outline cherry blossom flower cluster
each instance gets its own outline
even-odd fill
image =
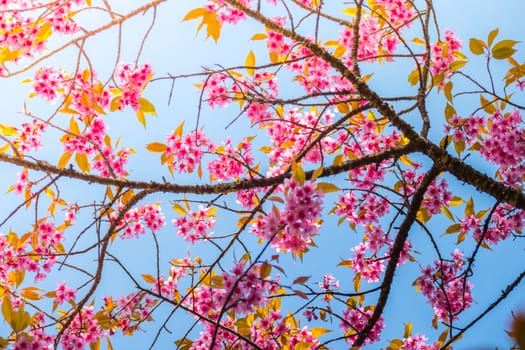
[[[287,345],[292,349],[300,345],[309,348],[314,348],[320,343],[306,327],[299,329],[293,327],[291,322],[280,313],[266,296],[277,292],[278,276],[271,281],[269,277],[261,277],[261,265],[257,265],[247,270],[245,262],[237,262],[230,272],[225,272],[215,278],[211,286],[200,286],[194,290],[187,304],[194,311],[212,320],[216,319],[221,309],[240,315],[247,314],[256,310],[255,319],[249,327],[250,333],[249,339],[258,346],[265,349],[274,350],[283,348],[282,338],[287,340]],[[204,326],[199,338],[192,343],[191,349],[207,349],[215,347],[211,344],[215,334],[215,346],[225,347],[235,344],[235,348],[251,350],[253,346],[237,336],[240,324],[228,313],[220,323],[222,327],[216,328],[215,324],[209,321],[201,319]]]
[[[38,96],[50,102],[56,101],[62,94],[69,85],[67,81],[67,73],[61,70],[58,70],[53,67],[40,67],[35,73],[32,82],[32,89],[29,96]]]
[[[254,159],[251,149],[251,143],[247,138],[243,138],[240,144],[236,148],[232,147],[229,137],[225,142],[224,146],[217,147],[214,151],[215,153],[219,154],[219,158],[209,161],[207,165],[211,180],[228,180],[237,179],[253,165]]]
[[[281,119],[269,122],[262,122],[261,126],[265,127],[273,145],[269,150],[269,158],[271,166],[268,172],[268,176],[277,175],[283,172],[286,168],[295,158],[299,154],[307,147],[311,144],[317,134],[317,130],[322,130],[333,121],[334,114],[330,112],[326,112],[320,116],[318,112],[313,111],[309,112],[303,112],[296,109],[291,109]],[[333,153],[339,146],[336,139],[327,135],[317,144],[309,150],[303,158],[305,162],[317,163],[321,161],[323,153]]]
[[[209,11],[216,14],[218,19],[221,23],[236,24],[240,21],[246,19],[246,14],[238,9],[228,6],[224,1],[220,0],[211,0],[205,7]],[[238,0],[243,5],[249,7],[253,0]]]
[[[460,222],[460,232],[466,234],[473,230],[473,236],[478,243],[482,238],[484,243],[495,245],[501,241],[506,239],[513,233],[521,232],[525,225],[525,211],[521,210],[517,210],[508,204],[501,204],[493,211],[491,218],[491,222],[484,233],[484,226],[479,217],[472,215],[465,216]]]
[[[134,151],[129,148],[114,150],[106,137],[107,128],[103,118],[108,110],[120,110],[129,105],[135,110],[140,110],[141,93],[153,74],[151,67],[147,64],[133,68],[128,64],[121,63],[116,67],[115,78],[120,82],[118,87],[105,87],[96,77],[94,72],[87,70],[77,73],[73,80],[66,72],[49,67],[40,68],[35,74],[32,80],[33,85],[30,96],[38,96],[52,102],[64,97],[64,107],[61,112],[73,114],[70,124],[69,133],[64,135],[61,139],[66,153],[90,156],[93,169],[98,171],[101,176],[107,177],[111,176],[122,177],[127,175],[125,168],[129,155]],[[37,134],[24,143],[24,147],[38,147],[40,134]],[[82,130],[79,126],[79,122],[86,127]],[[118,95],[111,101],[112,93]]]
[[[289,53],[292,47],[287,43],[285,38],[283,34],[271,30],[267,30],[267,45],[269,52],[273,52],[279,56],[282,56]]]
[[[54,302],[59,305],[65,302],[75,301],[76,295],[76,290],[73,289],[66,286],[66,282],[61,282],[55,290],[55,295]]]
[[[425,197],[421,206],[426,209],[429,215],[437,214],[441,212],[441,206],[448,206],[448,202],[452,201],[452,193],[448,189],[448,184],[444,178],[439,181],[435,181],[430,184],[425,194]]]
[[[523,119],[519,110],[515,110],[504,114],[500,111],[496,111],[491,115],[486,117],[470,116],[466,118],[462,118],[457,115],[453,115],[448,121],[448,125],[445,126],[445,132],[452,135],[454,142],[462,141],[469,145],[476,145],[482,157],[500,166],[498,171],[504,182],[510,186],[519,187],[523,187],[523,176],[525,176],[525,166],[522,155],[525,154],[525,129],[522,127]]]
[[[457,60],[457,54],[462,47],[462,42],[457,38],[452,30],[447,29],[445,32],[445,40],[431,45],[431,59],[430,63],[431,75],[436,76],[442,74],[447,78],[451,76],[452,73],[451,64]]]
[[[177,234],[186,240],[192,243],[201,240],[205,240],[212,236],[214,233],[209,231],[212,230],[215,223],[213,212],[210,208],[205,208],[200,205],[198,211],[194,211],[188,210],[186,215],[172,220],[172,222],[177,228]]]
[[[52,25],[54,31],[65,35],[70,34],[74,34],[80,30],[80,25],[72,18],[77,7],[86,2],[83,0],[63,0],[61,1],[54,1],[50,4],[51,12],[49,16],[46,21]]]
[[[419,334],[415,334],[415,335],[404,338],[403,339],[403,344],[400,349],[407,350],[436,350],[440,349],[440,348],[439,344],[427,344],[426,342],[427,338],[425,335]]]
[[[319,225],[317,221],[320,217],[322,206],[322,198],[323,194],[321,190],[317,189],[315,184],[309,180],[302,185],[290,178],[284,182],[283,188],[285,207],[281,210],[274,206],[272,210],[265,215],[260,215],[252,226],[251,232],[267,241],[271,241],[271,245],[279,251],[290,252],[294,254],[302,253],[308,250],[307,246],[312,242],[312,238],[318,233]]]
[[[355,191],[348,191],[339,196],[339,200],[336,204],[335,211],[335,215],[344,216],[350,225],[353,227],[358,224],[366,228],[370,225],[379,222],[380,218],[389,213],[389,202],[383,197],[381,197],[370,192],[365,192],[358,196]]]
[[[45,324],[45,314],[42,312],[37,312],[32,318],[31,327],[27,333],[28,337],[24,336],[19,337],[19,338],[13,346],[12,350],[31,350],[35,349],[40,350],[52,350],[55,348],[54,343],[55,337],[46,333],[44,328]]]
[[[165,219],[160,206],[157,202],[152,204],[148,204],[142,205],[138,208],[134,208],[126,212],[123,219],[120,220],[116,230],[121,231],[120,237],[124,239],[139,238],[141,234],[145,234],[146,227],[154,233],[160,230],[161,227],[165,225]],[[114,220],[117,214],[114,211],[111,215],[111,219]]]
[[[142,322],[149,319],[153,308],[158,302],[143,293],[132,293],[126,296],[119,296],[115,302],[112,297],[103,297],[104,304],[103,309],[112,323],[109,332],[110,336],[114,334],[116,329],[120,329],[124,335],[132,335],[139,327]]]
[[[517,109],[511,112],[503,114],[498,111],[490,116],[489,136],[484,139],[481,146],[480,153],[483,157],[492,162],[501,166],[500,171],[506,182],[511,186],[523,187],[525,172],[525,164],[523,155],[525,154],[525,130],[523,127],[523,120],[521,114]]]
[[[354,309],[347,309],[343,310],[343,318],[340,323],[340,328],[347,334],[349,334],[346,339],[347,343],[353,343],[357,339],[359,332],[363,330],[373,313],[371,309],[356,308]],[[384,327],[384,321],[382,317],[380,317],[364,341],[369,344],[379,341],[381,332]]]
[[[273,350],[284,349],[284,344],[279,340],[285,337],[288,339],[288,344],[291,349],[302,347],[314,349],[320,345],[320,343],[306,327],[299,329],[293,329],[283,318],[280,312],[276,311],[272,311],[268,316],[262,318],[251,327],[251,334],[252,340],[259,346],[264,349]]]
[[[254,73],[252,77],[248,78],[239,74],[234,72],[227,73],[213,73],[204,80],[203,85],[203,89],[206,94],[206,102],[211,107],[226,107],[230,102],[235,101],[239,98],[255,99],[268,99],[275,98],[278,93],[278,85],[276,76],[272,73],[263,71]]]
[[[433,266],[428,266],[422,270],[422,275],[416,280],[416,284],[432,306],[438,319],[444,322],[450,322],[457,319],[459,313],[471,306],[473,300],[471,295],[472,285],[466,278],[464,269],[465,261],[461,252],[456,249],[452,254],[452,260],[448,261],[443,261],[435,260]]]
[[[63,34],[73,34],[79,30],[79,25],[72,19],[78,6],[85,2],[78,0],[72,0],[53,1],[47,6],[42,6],[41,2],[37,1],[15,1],[4,1],[0,2],[0,30],[2,34],[0,36],[0,47],[3,53],[3,62],[18,62],[25,57],[33,57],[35,53],[41,52],[45,49],[45,45],[50,36],[55,32]],[[0,73],[5,74],[8,72],[3,64]],[[41,13],[35,14],[36,9],[42,9]]]
[[[404,27],[408,27],[415,14],[409,1],[394,0],[376,1],[375,4],[378,8],[375,12],[363,14],[359,25],[359,34],[357,52],[357,59],[372,62],[378,57],[385,55],[392,55],[399,41],[398,37],[403,31]],[[346,27],[340,33],[338,43],[347,50],[346,64],[351,66],[353,42],[354,33],[352,28]],[[376,14],[379,11],[385,15],[380,19]],[[388,18],[389,22],[389,27],[384,24],[384,18]],[[391,27],[395,27],[398,33],[391,33]]]
[[[333,290],[338,290],[340,286],[340,281],[336,279],[333,275],[329,274],[325,274],[323,277],[323,281],[319,283],[319,287],[322,289],[326,291]]]
[[[120,81],[117,86],[120,90],[121,95],[117,97],[118,105],[118,110],[122,110],[127,106],[131,106],[136,112],[140,107],[140,102],[139,102],[141,94],[147,84],[153,76],[153,72],[152,68],[149,64],[133,67],[131,64],[125,63],[118,64],[114,75],[116,79]]]
[[[457,142],[462,141],[469,145],[474,143],[477,137],[481,134],[483,129],[485,125],[485,120],[481,117],[472,115],[466,118],[462,118],[457,115],[453,115],[448,121],[448,125],[445,126],[445,131],[447,134],[452,133],[453,140]]]
[[[24,154],[33,150],[37,150],[43,146],[41,141],[42,135],[45,131],[46,127],[46,124],[34,120],[31,122],[26,122],[22,123],[20,133],[15,139],[13,143],[20,154]]]
[[[46,273],[50,272],[56,261],[56,257],[54,254],[62,252],[61,242],[63,241],[63,233],[55,228],[54,223],[43,220],[37,224],[33,232],[30,232],[20,237],[15,233],[11,231],[8,235],[0,234],[0,282],[8,285],[9,276],[10,272],[16,273],[24,271],[35,273],[34,282],[46,279]],[[46,257],[44,258],[33,258],[35,254]]]
[[[94,344],[107,334],[99,325],[92,306],[88,306],[83,308],[73,319],[70,325],[63,334],[60,341],[63,350],[72,350],[83,349],[90,344]]]
[[[30,189],[32,185],[30,181],[29,182],[29,177],[27,168],[24,168],[24,170],[18,173],[17,172],[18,177],[17,181],[14,186],[13,184],[13,190],[14,188],[16,194],[20,194],[26,189],[30,190]]]
[[[196,130],[185,135],[181,135],[175,131],[172,133],[168,134],[166,141],[166,149],[161,159],[168,164],[168,168],[171,172],[176,171],[182,173],[192,173],[200,164],[205,152],[213,152],[215,147],[208,137],[204,134],[202,130]]]
[[[276,283],[270,281],[269,277],[262,278],[260,274],[260,264],[246,270],[246,262],[236,262],[230,272],[225,271],[220,276],[220,284],[208,286],[200,286],[196,288],[187,302],[187,306],[190,307],[199,314],[206,315],[212,319],[216,319],[219,315],[221,310],[232,311],[238,314],[245,314],[253,310],[254,307],[263,306],[267,301],[267,296],[275,291]]]
[[[344,145],[343,150],[343,155],[360,156],[377,153],[398,146],[402,143],[402,135],[395,130],[389,133],[385,130],[381,133],[377,132],[380,122],[370,118],[367,118],[356,123],[350,130],[352,133],[352,138],[350,135],[341,133],[338,142]],[[357,174],[360,175],[360,172],[366,169],[368,174],[369,171],[374,171],[366,167],[362,168],[356,169]],[[378,180],[382,179],[383,170],[375,170],[381,172],[373,177]],[[372,181],[360,177],[360,180],[355,182],[360,182],[371,183]],[[383,165],[390,165],[386,162],[380,164]],[[379,165],[375,167],[381,169]]]
[[[257,190],[255,189],[246,189],[248,190],[243,190],[237,191],[236,195],[237,199],[236,202],[242,206],[243,208],[250,209],[254,209],[258,202],[257,199]]]

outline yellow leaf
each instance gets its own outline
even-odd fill
[[[12,136],[16,135],[18,131],[17,128],[16,128],[12,126],[0,124],[0,132],[5,136]]]
[[[55,197],[55,193],[54,192],[51,188],[47,187],[44,191],[46,195],[47,195],[51,198],[54,198]]]
[[[497,110],[497,108],[493,105],[494,103],[494,101],[489,101],[483,97],[484,96],[480,94],[480,105],[488,114],[492,114],[496,112]]]
[[[484,52],[484,48],[486,48],[487,47],[485,43],[482,40],[474,38],[470,38],[469,43],[469,48],[472,53],[476,55],[482,55]]]
[[[254,67],[256,63],[256,58],[253,52],[253,51],[250,50],[249,54],[247,55],[245,63],[246,67],[246,70],[249,75],[252,76],[254,75],[255,71]]]
[[[456,111],[451,105],[447,103],[444,113],[446,120],[448,120],[455,115],[456,115]]]
[[[466,215],[464,216],[469,216],[474,215],[475,211],[474,210],[474,205],[472,197],[470,197],[467,202],[464,213]]]
[[[316,338],[317,338],[332,331],[322,327],[315,327],[311,329],[310,330],[311,334]]]
[[[351,8],[346,8],[342,10],[343,13],[349,16],[353,16],[352,17],[357,15],[357,8],[349,7]]]
[[[144,112],[143,112],[139,109],[136,114],[137,118],[142,125],[146,128],[146,121],[145,117]]]
[[[183,207],[179,204],[178,203],[174,203],[172,206],[172,209],[182,215],[186,215],[186,211],[185,211],[184,207]]]
[[[184,120],[176,129],[174,133],[174,135],[180,137],[178,138],[182,137],[184,122]]]
[[[156,115],[156,111],[154,106],[150,101],[145,98],[140,98],[139,101],[139,107],[142,112],[146,114]]]
[[[286,141],[282,143],[281,143],[279,147],[282,148],[289,148],[294,146],[295,144],[295,142],[293,141]]]
[[[333,183],[321,182],[317,184],[317,188],[321,190],[324,194],[325,193],[335,192],[341,189]]]
[[[505,59],[513,55],[516,51],[513,47],[515,47],[513,46],[519,42],[512,40],[502,40],[495,44],[493,48],[492,49],[492,56],[496,59]]]
[[[86,172],[86,173],[90,171],[90,165],[86,154],[82,153],[76,153],[75,158],[76,164],[77,164],[81,171]]]
[[[469,62],[466,60],[456,60],[450,64],[450,69],[453,70],[458,70],[467,64]]]
[[[410,322],[409,321],[406,325],[405,323],[404,338],[407,338],[411,336],[412,332],[412,323]]]
[[[219,38],[220,36],[221,27],[222,27],[221,23],[217,18],[217,16],[213,13],[207,12],[209,13],[204,16],[203,22],[208,25],[207,26],[207,38],[209,37],[213,38],[216,43]]]
[[[256,34],[252,36],[250,40],[254,40],[252,41],[259,40],[263,40],[267,38],[267,34],[263,33],[258,33],[260,34]]]
[[[346,47],[341,45],[339,45],[334,52],[334,56],[337,58],[339,58],[343,56],[346,51]]]
[[[153,152],[164,152],[166,149],[167,148],[165,144],[157,142],[155,142],[148,144],[146,147],[148,151]]]
[[[454,221],[454,218],[452,214],[448,208],[446,206],[442,205],[441,204],[441,209],[442,213],[444,213],[447,218],[453,221]]]
[[[319,176],[321,176],[324,170],[324,169],[322,166],[320,167],[313,172],[311,177],[311,181],[315,181]]]
[[[344,162],[344,155],[340,154],[336,156],[335,156],[333,161],[333,165],[342,165]]]
[[[410,73],[408,77],[408,81],[409,81],[411,85],[415,85],[419,83],[419,71],[416,69]]]
[[[421,39],[416,37],[417,38],[415,38],[412,40],[415,44],[420,45],[426,45],[426,42],[425,41]]]
[[[7,143],[3,145],[0,148],[0,153],[5,153],[9,150],[11,146]]]
[[[143,278],[145,282],[153,284],[157,282],[156,278],[149,274],[142,274],[142,278]]]
[[[498,34],[500,29],[496,28],[489,33],[488,38],[488,46],[490,47],[492,44],[494,40]]]
[[[183,21],[186,21],[196,19],[203,16],[210,12],[205,8],[201,7],[192,10],[187,13],[183,19]]]
[[[66,152],[63,153],[58,162],[57,167],[61,169],[65,168],[65,167],[68,163],[70,159],[72,154],[71,153],[66,151]]]
[[[113,112],[119,109],[121,105],[122,96],[117,96],[113,98],[110,103],[110,111]]]
[[[304,185],[305,177],[305,173],[301,165],[294,161],[292,163],[292,176],[296,182],[302,185],[303,183]]]
[[[47,40],[52,34],[52,25],[49,23],[44,23],[39,29],[35,39],[36,43],[41,43]]]
[[[14,310],[9,296],[4,296],[2,304],[2,314],[5,320],[9,323],[10,323],[14,315]]]
[[[399,157],[400,161],[404,164],[411,167],[414,167],[415,164],[414,163],[409,156],[405,155],[403,155]]]
[[[21,292],[21,296],[26,299],[33,300],[38,300],[42,299],[42,296],[37,293],[38,291],[42,291],[41,289],[34,287],[25,287],[27,288],[23,288]]]
[[[101,342],[99,337],[96,342],[92,343],[89,344],[90,350],[100,350],[100,344]]]
[[[453,98],[452,93],[453,83],[450,81],[445,84],[444,93],[447,100],[451,103],[452,103]]]
[[[79,127],[76,121],[75,121],[74,117],[71,117],[70,120],[70,130],[68,130],[74,134],[79,135],[80,133]]]
[[[464,203],[464,200],[461,198],[457,196],[453,196],[452,200],[447,203],[450,206],[456,206],[460,205]]]

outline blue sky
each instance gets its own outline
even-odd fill
[[[203,66],[213,67],[216,63],[225,66],[243,64],[248,51],[261,52],[263,43],[248,40],[253,34],[263,32],[264,28],[247,22],[237,27],[225,27],[219,44],[204,40],[203,33],[195,36],[196,22],[181,23],[184,14],[201,3],[194,1],[169,1],[159,7],[156,23],[145,46],[141,61],[151,63],[157,76],[200,71]],[[166,171],[158,172],[158,154],[146,154],[143,147],[150,142],[164,140],[166,134],[185,119],[187,131],[195,124],[199,91],[190,85],[198,80],[176,81],[171,105],[167,105],[170,83],[161,81],[150,84],[144,95],[156,105],[158,118],[149,118],[146,132],[130,110],[110,116],[108,122],[113,137],[122,136],[122,145],[133,145],[142,156],[130,159],[131,178],[158,181],[164,176],[175,182],[195,182],[195,177],[178,175],[172,180]],[[452,28],[464,43],[464,52],[468,51],[468,37],[485,39],[488,31],[500,27],[499,39],[523,40],[525,1],[510,1],[440,0],[435,3],[441,30]],[[473,279],[475,304],[466,314],[463,322],[467,322],[495,298],[523,267],[523,243],[509,240],[495,247],[494,252],[482,251],[476,262],[476,271]],[[426,333],[432,341],[440,332],[433,331],[430,322],[432,311],[422,295],[416,295],[411,284],[419,270],[418,264],[409,264],[399,268],[385,314],[387,325],[382,337],[385,341],[402,336],[405,322],[414,322],[414,332]],[[291,279],[300,275],[312,275],[311,281],[318,281],[324,273],[331,272],[344,283],[351,287],[351,270],[332,267],[338,258],[350,258],[350,248],[357,244],[359,237],[344,226],[336,227],[332,219],[324,228],[317,242],[320,248],[305,256],[303,264],[286,257],[281,260]],[[525,308],[525,286],[520,286],[500,307],[468,333],[456,349],[478,349],[509,348],[509,342],[504,332],[510,318],[511,309]],[[250,127],[246,121],[240,121],[227,131],[223,127],[237,115],[237,108],[231,107],[223,110],[204,109],[200,123],[217,140],[230,135],[235,142],[245,136],[259,134],[259,129]],[[118,242],[112,249],[140,274],[155,271],[152,262],[144,257],[145,246],[150,250],[153,245],[150,235],[142,241]],[[170,223],[159,236],[165,260],[184,256],[189,249],[195,254],[211,259],[218,251],[205,245],[191,247],[176,236]],[[106,77],[112,70],[107,57],[114,57],[115,30],[87,43],[87,51],[101,77]],[[2,123],[14,123],[22,119],[15,113],[21,109],[28,87],[10,81],[0,81],[3,92],[3,104]],[[136,56],[138,41],[149,25],[151,18],[148,14],[134,19],[124,27],[121,57],[123,61],[132,62]],[[386,95],[398,92],[399,88],[407,86],[406,77],[409,71],[389,71],[388,66],[383,66],[371,84]],[[106,280],[99,295],[111,292],[115,295],[129,283],[119,275],[118,269],[110,266],[106,271]],[[68,199],[85,198],[93,195],[93,186],[81,186],[75,181],[65,181],[63,191]],[[417,229],[412,229],[410,236],[420,254],[421,266],[431,262],[435,258],[424,254],[432,249]],[[153,336],[150,332],[135,338],[127,338],[114,341],[115,349],[138,348],[136,344],[149,344]],[[490,208],[492,201],[481,198],[472,187],[454,183],[452,190],[480,199],[475,204],[480,208]],[[69,50],[46,63],[58,66],[71,66],[73,51]],[[176,333],[184,332],[190,318],[178,316],[167,325]],[[437,119],[441,118],[444,103],[441,95],[431,98],[432,114]],[[2,165],[6,188],[16,181],[16,168]],[[476,57],[466,68],[474,75],[484,68],[482,58]],[[40,152],[53,163],[58,159],[61,150],[59,146]],[[49,113],[51,109],[36,101],[28,101],[29,108],[42,114]],[[471,99],[455,104],[456,109],[466,114],[474,109]],[[155,196],[149,200],[157,200],[164,204],[167,217],[172,218],[168,201],[176,198]],[[12,207],[15,196],[9,193],[0,205],[4,213]],[[439,219],[429,223],[438,236],[447,227]],[[230,233],[233,227],[227,222],[217,223],[216,232]],[[21,231],[26,230],[23,214],[10,224]],[[175,336],[165,335],[162,342],[157,348],[170,347]],[[437,140],[441,135],[443,126],[437,121],[431,135]],[[455,237],[443,237],[444,244],[453,250]],[[89,17],[89,25],[94,27],[103,22],[102,18]],[[474,244],[464,243],[459,248],[469,253]],[[55,280],[69,279],[69,273],[62,272]],[[167,310],[162,310],[154,316],[161,321]],[[143,1],[127,1],[125,6],[135,6]],[[144,329],[155,330],[156,324],[146,325]],[[338,329],[336,323],[324,327]],[[522,62],[525,56],[522,51],[518,56]],[[518,44],[519,50],[525,49],[522,44]],[[385,344],[368,347],[375,349]],[[332,204],[327,204],[325,210],[329,210]],[[54,280],[49,282],[50,289],[54,284]],[[232,254],[242,254],[238,249]],[[374,66],[364,68],[373,71]],[[9,228],[1,227],[3,233]],[[93,263],[85,259],[82,263]]]

